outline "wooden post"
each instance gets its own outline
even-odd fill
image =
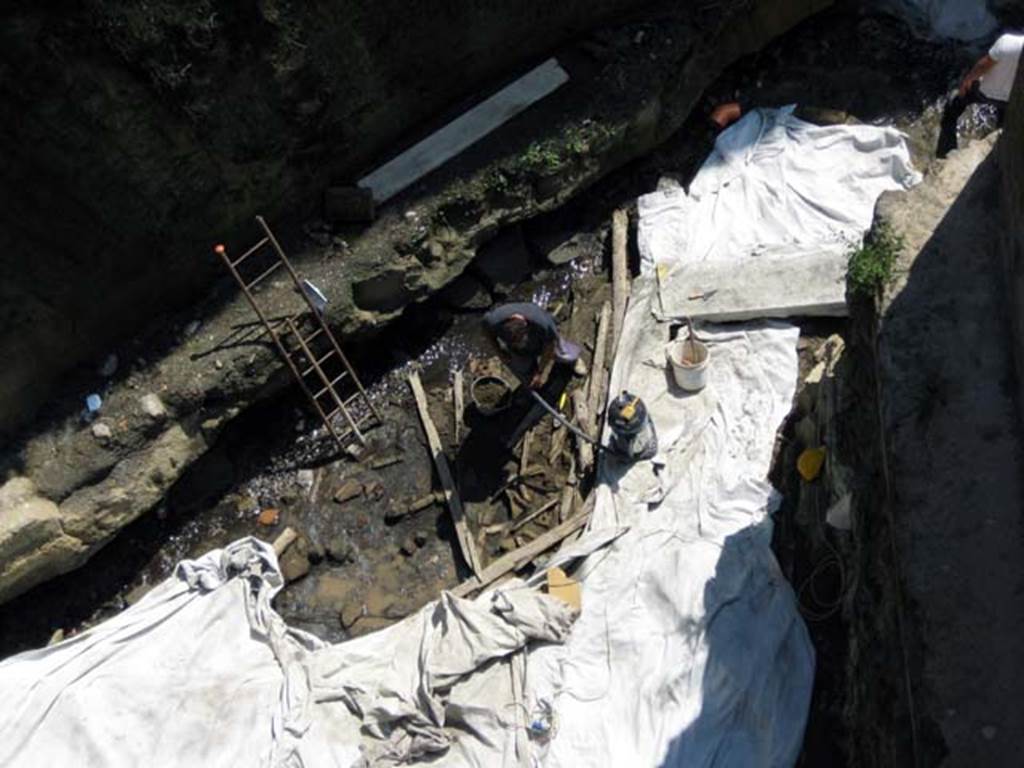
[[[464,392],[463,373],[461,368],[457,368],[454,373],[453,390],[454,422],[454,441],[457,446],[460,440],[460,435],[464,417]]]
[[[591,369],[587,397],[587,407],[593,430],[592,434],[599,438],[601,434],[602,418],[604,412],[606,395],[609,382],[609,377],[605,370],[608,335],[610,331],[612,310],[610,302],[605,302],[602,308],[596,334],[593,362]]]
[[[521,445],[521,451],[519,467],[519,475],[524,476],[529,465],[529,454],[534,430],[530,429],[526,433],[523,438]]]
[[[572,398],[577,425],[581,431],[588,435],[592,434],[592,424],[586,401],[586,395],[582,389],[577,389],[573,394]],[[593,464],[594,455],[592,443],[577,436],[576,440],[579,471],[582,474],[586,473]]]
[[[409,375],[408,380],[415,399],[420,418],[427,437],[428,443],[454,524],[464,558],[475,575],[481,573],[481,564],[474,540],[470,534],[459,495],[446,457],[443,452],[441,442],[428,410],[427,401],[418,373],[414,372]]]
[[[628,213],[622,209],[618,209],[613,213],[612,228],[612,299],[613,303],[612,328],[612,348],[615,349],[621,332],[630,291],[630,286],[627,256],[628,224]]]
[[[577,481],[576,468],[576,460],[574,456],[570,455],[569,460],[569,471],[567,476],[566,483],[562,490],[560,502],[559,515],[559,523],[563,522],[571,517],[574,502],[576,498],[576,491],[575,489]]]

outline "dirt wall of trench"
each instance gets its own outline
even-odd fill
[[[315,215],[325,185],[353,180],[382,159],[414,128],[533,62],[559,44],[623,13],[636,13],[649,4],[618,0],[398,2],[259,0],[219,3],[208,0],[91,0],[82,4],[11,2],[0,15],[0,195],[0,271],[0,432],[29,418],[62,370],[101,354],[112,341],[160,311],[188,304],[221,274],[209,254],[210,243],[237,234],[258,211],[275,221],[287,215]]]

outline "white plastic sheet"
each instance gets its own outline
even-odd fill
[[[269,604],[283,582],[271,548],[250,538],[178,566],[175,575],[119,616],[58,645],[12,657],[0,663],[0,764],[8,768],[67,766],[114,768],[133,766],[220,766],[341,767],[367,762],[387,764],[439,752],[488,751],[510,732],[485,697],[477,713],[465,718],[472,726],[468,734],[451,727],[460,720],[443,702],[439,692],[460,678],[535,641],[562,641],[573,620],[571,608],[515,581],[475,602],[445,596],[400,624],[373,635],[332,648],[310,635],[289,629]]]
[[[869,126],[816,126],[795,117],[793,106],[777,109],[756,109],[718,136],[714,149],[687,190],[679,188],[657,191],[639,198],[638,243],[644,270],[649,273],[662,264],[662,274],[675,266],[715,260],[740,265],[752,259],[782,259],[794,252],[834,253],[839,260],[859,242],[872,222],[875,203],[883,191],[909,188],[921,180],[912,166],[905,136],[894,129]]]

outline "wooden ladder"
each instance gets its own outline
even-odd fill
[[[223,246],[218,245],[215,250],[240,287],[247,300],[270,336],[277,350],[323,423],[342,451],[347,450],[346,439],[353,434],[364,446],[366,442],[364,430],[383,421],[334,336],[263,217],[257,215],[256,220],[265,235],[237,259],[231,259]],[[255,289],[283,265],[306,306],[298,312],[271,321],[257,301]],[[242,264],[253,257],[245,271],[256,276],[248,278],[243,275]],[[344,420],[341,426],[334,424],[339,416]],[[311,331],[300,331],[300,326],[307,326]]]

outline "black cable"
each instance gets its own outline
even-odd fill
[[[557,409],[550,404],[535,390],[529,389],[530,394],[555,418],[557,422],[568,428],[574,434],[590,443],[599,451],[607,452],[625,458],[630,458],[628,455],[611,446],[605,446],[568,422]]]

